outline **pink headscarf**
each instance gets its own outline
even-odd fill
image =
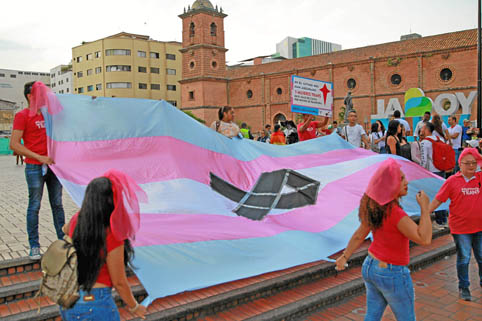
[[[53,115],[61,111],[63,108],[60,102],[54,93],[43,83],[37,80],[31,87],[30,95],[31,93],[29,108],[29,117],[33,116],[37,113],[40,108],[46,106],[48,109],[48,113]]]
[[[400,172],[401,165],[397,163],[394,159],[390,158],[382,163],[371,178],[367,188],[365,194],[382,206],[397,198],[400,190],[401,178],[401,170]]]
[[[477,162],[477,165],[482,167],[482,154],[481,156],[476,148],[465,148],[460,155],[458,160],[459,164],[463,158],[469,154],[473,156]]]
[[[140,227],[140,217],[139,202],[147,203],[147,195],[143,189],[131,178],[127,175],[117,170],[111,169],[102,175],[111,181],[112,185],[114,206],[114,210],[111,215],[110,222],[111,230],[114,236],[118,241],[122,241],[126,239],[133,239]]]

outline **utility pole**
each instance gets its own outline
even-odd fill
[[[482,74],[481,69],[481,8],[481,0],[478,0],[478,34],[477,49],[478,57],[477,66],[478,70],[477,77],[477,126],[479,130],[479,138],[482,134],[482,116],[481,93],[481,78]]]

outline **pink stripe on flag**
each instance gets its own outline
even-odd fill
[[[115,169],[125,172],[139,184],[183,178],[191,179],[209,185],[209,171],[213,171],[220,177],[242,189],[249,189],[262,172],[269,172],[280,169],[289,168],[295,170],[333,164],[343,161],[358,159],[375,155],[371,152],[359,149],[348,149],[336,150],[320,154],[312,154],[284,157],[272,157],[264,155],[250,161],[242,161],[225,154],[214,152],[171,137],[164,136],[160,137],[152,137],[130,138],[114,140],[78,142],[55,142],[55,164],[53,168],[58,177],[80,185],[87,185],[90,180],[101,175],[115,165]],[[69,171],[63,171],[67,167]]]

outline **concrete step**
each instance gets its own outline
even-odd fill
[[[186,320],[202,318],[211,318],[221,315],[227,316],[239,311],[233,309],[245,309],[253,314],[248,316],[245,311],[240,314],[248,318],[260,318],[260,320],[273,320],[307,313],[357,294],[364,290],[359,271],[361,264],[367,253],[368,241],[367,243],[351,258],[349,270],[338,273],[333,269],[333,263],[322,261],[314,262],[291,268],[231,282],[195,291],[186,292],[155,300],[149,307],[148,320]],[[40,299],[40,313],[38,313],[38,300],[32,298],[38,289],[41,275],[39,263],[24,259],[18,259],[0,263],[0,274],[5,273],[0,279],[0,317],[10,320],[52,320],[59,317],[58,307],[45,297]],[[416,254],[412,262],[415,267],[422,266],[444,257],[449,252],[454,250],[453,246],[439,249],[433,247],[436,245],[453,243],[447,230],[436,230],[434,234],[434,243],[428,248],[414,246],[410,251]],[[129,281],[136,297],[140,300],[147,294],[135,275],[129,275]],[[122,307],[120,299],[116,296],[122,320],[131,320],[135,317]],[[288,296],[297,299],[293,302],[285,300]],[[306,296],[299,296],[304,292]]]

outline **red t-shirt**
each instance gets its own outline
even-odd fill
[[[446,202],[448,198],[451,200],[449,208],[449,226],[452,234],[468,234],[482,231],[482,194],[480,193],[482,178],[482,172],[476,172],[473,178],[468,183],[460,172],[451,176],[446,180],[435,198],[441,202]]]
[[[14,119],[13,126],[13,130],[23,130],[23,137],[24,146],[31,151],[43,156],[47,156],[47,141],[44,117],[41,113],[33,116],[29,118],[29,110],[30,109],[26,108],[16,114]],[[25,158],[25,162],[29,164],[42,164],[35,159],[31,158]]]
[[[305,131],[301,132],[300,129],[303,125],[305,123],[302,123],[298,124],[297,128],[298,132],[299,141],[302,141],[312,139],[317,137],[316,135],[316,131],[317,125],[321,122],[315,121],[311,121],[309,125],[306,129]]]
[[[99,272],[98,279],[97,277],[96,283],[100,283],[105,285],[109,287],[113,286],[107,266],[107,264],[103,264]],[[124,244],[124,242],[119,241],[115,238],[108,228],[107,230],[106,243],[107,252],[110,252],[116,248]],[[72,237],[77,223],[78,213],[76,213],[71,219],[69,224],[69,236]]]
[[[383,222],[382,226],[376,230],[372,231],[373,237],[373,241],[368,249],[375,257],[384,262],[396,265],[408,265],[410,257],[409,254],[409,239],[400,232],[397,225],[401,219],[407,215],[397,204],[391,207],[389,215]]]
[[[279,131],[271,134],[270,141],[271,144],[284,145],[286,144],[286,141],[284,133],[280,131]]]

